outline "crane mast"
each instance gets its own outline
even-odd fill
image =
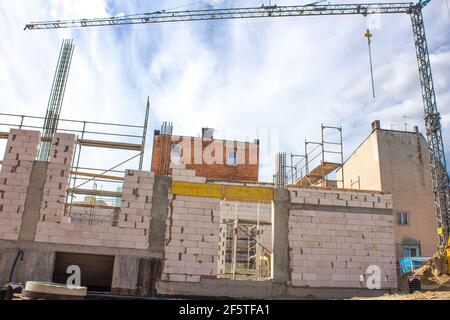
[[[431,67],[422,12],[422,6],[418,5],[410,14],[412,23],[421,88],[424,111],[424,116],[427,140],[429,145],[430,163],[432,180],[437,223],[439,239],[439,248],[442,252],[447,245],[449,232],[450,205],[449,180],[448,174],[446,168],[446,163],[440,118],[440,114],[438,110],[435,93]]]
[[[264,18],[273,18],[311,16],[356,15],[367,16],[373,14],[409,14],[411,19],[421,86],[427,140],[429,144],[430,164],[439,240],[439,248],[441,252],[446,248],[448,239],[450,225],[449,221],[450,213],[449,178],[447,173],[445,156],[439,112],[437,106],[424,24],[422,10],[431,0],[421,0],[416,3],[409,2],[353,4],[330,4],[324,5],[314,4],[295,6],[279,6],[275,5],[256,7],[196,10],[174,11],[159,11],[148,13],[105,18],[91,19],[61,20],[37,22],[31,22],[25,26],[25,30],[33,30],[94,27],[128,25],[139,24],[151,24],[176,22]]]

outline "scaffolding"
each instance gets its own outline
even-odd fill
[[[312,186],[339,188],[338,187],[344,188],[344,174],[343,165],[344,161],[343,150],[343,142],[342,127],[332,126],[321,124],[321,140],[318,142],[305,140],[304,149],[304,154],[300,154],[290,153],[290,166],[286,165],[286,179],[291,185],[303,187]],[[330,174],[335,173],[338,169],[341,172],[340,179],[329,179]],[[328,137],[328,131],[333,131],[337,133],[338,137],[332,140]]]
[[[225,219],[221,222],[226,226],[224,244],[225,242],[224,259],[224,267],[223,277],[242,280],[262,280],[270,278],[271,274],[271,263],[272,251],[264,245],[261,238],[262,232],[264,226],[271,226],[271,221],[260,220],[260,203],[258,203],[256,215],[256,219],[243,219],[239,217],[238,203],[235,203],[234,215],[234,219]]]
[[[59,119],[58,132],[76,135],[74,154],[68,178],[69,186],[66,195],[64,216],[70,217],[72,223],[85,224],[96,224],[117,225],[121,204],[123,183],[125,174],[124,165],[128,165],[127,169],[133,169],[131,162],[136,159],[136,168],[142,171],[148,125],[149,107],[148,101],[143,125],[136,125],[100,122]],[[0,123],[0,139],[8,139],[10,129],[36,130],[41,132],[41,140],[47,140],[51,146],[51,141],[46,137],[43,123],[48,119],[43,117],[0,113],[1,118],[5,120]],[[130,152],[134,155],[119,163],[103,168],[80,166],[83,152],[86,148],[93,149],[110,149],[119,152]]]

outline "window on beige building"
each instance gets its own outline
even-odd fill
[[[398,212],[397,215],[397,224],[400,225],[408,225],[409,223],[409,214],[406,212]]]

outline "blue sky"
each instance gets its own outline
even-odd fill
[[[68,37],[75,38],[76,47],[62,114],[62,118],[142,124],[147,95],[152,99],[150,138],[163,121],[174,121],[174,133],[197,136],[203,126],[218,128],[218,134],[237,131],[245,139],[245,130],[256,133],[277,132],[271,152],[263,152],[264,164],[261,169],[261,180],[271,180],[274,154],[278,150],[297,153],[303,151],[303,142],[320,138],[320,123],[343,126],[345,154],[349,155],[370,131],[370,123],[378,118],[384,128],[404,129],[404,118],[409,129],[418,124],[423,132],[423,110],[410,20],[408,15],[394,15],[366,18],[361,16],[266,19],[202,22],[98,28],[77,30],[22,31],[28,21],[92,17],[148,12],[173,8],[188,9],[205,8],[209,3],[217,7],[260,6],[264,0],[204,1],[189,1],[35,0],[2,0],[0,4],[0,31],[2,38],[0,49],[0,112],[44,116],[61,39]],[[446,150],[450,151],[449,135],[450,117],[450,17],[445,0],[432,0],[424,11],[425,20],[439,109],[441,113]],[[85,157],[85,165],[106,167],[126,159],[127,155],[97,151]],[[377,98],[373,100],[371,92],[367,44],[363,34],[369,24],[373,34],[373,60]],[[278,5],[303,4],[309,1],[273,0]],[[150,142],[147,151],[145,169],[150,167]],[[264,134],[250,138],[266,140]],[[347,1],[347,3],[370,2],[363,0]]]

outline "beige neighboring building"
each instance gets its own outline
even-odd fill
[[[343,166],[345,188],[381,191],[391,193],[395,227],[396,255],[398,259],[405,256],[432,256],[436,250],[438,242],[434,203],[433,199],[431,175],[429,162],[428,145],[423,135],[415,128],[414,132],[400,131],[381,129],[379,120],[372,123],[372,132],[348,158]],[[343,173],[338,171],[338,181]]]

